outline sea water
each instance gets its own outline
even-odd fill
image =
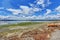
[[[0,21],[0,25],[8,24],[12,24],[24,22],[53,22],[51,21]]]

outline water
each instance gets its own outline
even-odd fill
[[[27,21],[0,21],[0,25],[8,24],[12,24],[24,22],[29,22]]]
[[[51,21],[0,21],[0,25],[7,24],[12,24],[24,22],[53,22]]]

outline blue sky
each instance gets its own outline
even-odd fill
[[[52,19],[50,20],[55,19],[60,19],[60,0],[0,0],[0,19],[4,19],[17,20],[25,20],[36,19],[40,20],[41,19],[45,20],[48,19]]]

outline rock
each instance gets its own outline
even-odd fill
[[[51,36],[50,40],[60,40],[60,30],[57,30],[51,34]]]

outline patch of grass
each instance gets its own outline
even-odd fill
[[[19,23],[15,25],[15,26],[28,26],[28,25],[34,25],[34,24],[37,24],[41,22],[22,22],[22,23]],[[14,26],[14,25],[13,25]]]
[[[26,26],[38,24],[41,24],[43,22],[21,22],[23,23],[12,24],[0,25],[0,29],[6,27],[13,27],[16,26],[14,27],[19,26]]]

